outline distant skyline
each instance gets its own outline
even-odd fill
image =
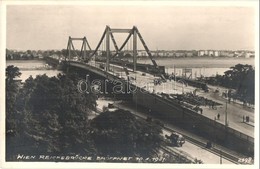
[[[113,28],[132,28],[133,25],[137,26],[145,41],[150,50],[204,50],[208,49],[217,50],[255,50],[255,24],[256,11],[251,7],[192,7],[160,6],[112,6],[66,6],[58,5],[54,6],[38,5],[31,6],[27,5],[7,5],[6,22],[6,46],[8,49],[27,50],[37,50],[60,49],[66,48],[68,36],[77,37],[81,37],[86,36],[92,49],[96,47],[104,31],[106,24]],[[115,36],[119,46],[122,42],[122,39],[127,35],[120,35],[116,34]],[[141,44],[138,40],[138,49],[142,50]]]

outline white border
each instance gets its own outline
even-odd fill
[[[24,1],[0,0],[1,9],[0,10],[0,24],[0,28],[1,32],[0,37],[1,41],[0,46],[0,63],[1,67],[0,76],[0,92],[2,93],[2,97],[0,97],[0,109],[1,115],[0,121],[1,125],[0,136],[1,140],[0,141],[1,145],[0,150],[1,150],[0,155],[1,160],[0,163],[0,168],[87,168],[147,168],[216,168],[220,169],[233,168],[242,169],[246,168],[259,169],[259,143],[259,105],[256,103],[259,103],[259,82],[259,38],[259,1],[255,0],[255,1],[189,1],[108,1],[86,1],[82,0],[76,1],[69,0],[65,1]],[[5,136],[4,132],[5,122],[5,96],[5,59],[6,37],[6,5],[74,5],[113,6],[121,5],[132,6],[166,6],[170,5],[175,6],[220,6],[245,7],[254,7],[256,11],[256,15],[255,20],[256,25],[255,29],[256,35],[255,41],[256,51],[255,55],[256,75],[255,81],[256,93],[255,116],[255,165],[209,165],[205,164],[201,165],[181,164],[133,164],[95,163],[81,163],[75,162],[71,163],[63,162],[56,163],[52,162],[5,162],[5,145],[4,140]]]

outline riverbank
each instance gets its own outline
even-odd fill
[[[38,75],[42,75],[45,74],[50,77],[58,75],[60,73],[62,73],[62,71],[57,70],[53,69],[50,65],[47,64],[45,60],[7,60],[6,63],[6,67],[12,65],[13,65],[19,68],[21,73],[22,73],[21,76],[16,80],[21,80],[21,82],[25,82],[25,80],[31,76],[34,78]]]
[[[255,66],[255,59],[253,58],[207,58],[153,58],[156,60],[157,64],[161,66],[165,66],[167,68],[171,68],[175,67],[176,68],[229,68],[237,64],[248,64],[254,66]],[[138,58],[137,62],[140,63],[152,64],[150,59],[148,58],[142,59]]]

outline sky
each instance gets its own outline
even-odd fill
[[[134,24],[139,30],[143,37],[148,47],[152,50],[201,50],[205,49],[224,50],[254,50],[255,36],[255,17],[256,13],[252,7],[188,7],[167,5],[155,6],[148,6],[144,5],[138,6],[131,6],[127,5],[123,6],[107,6],[87,5],[83,6],[59,5],[8,5],[6,11],[6,46],[8,49],[27,50],[36,50],[59,49],[66,48],[68,36],[77,37],[82,37],[86,36],[92,49],[96,47],[104,31],[107,24],[112,28],[132,28]],[[118,39],[118,44],[120,44],[126,35],[119,34],[114,36]],[[139,41],[138,43],[138,49],[143,49]]]

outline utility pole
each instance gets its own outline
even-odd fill
[[[107,26],[106,31],[106,70],[108,73],[109,69],[109,65],[110,63],[109,64],[110,60],[110,43],[109,45],[110,41],[110,37],[109,26]]]
[[[86,37],[84,37],[83,40],[83,59],[85,62],[86,58]]]
[[[174,81],[174,86],[173,91],[174,89],[174,93],[175,95],[176,85],[176,76],[175,67],[173,63],[173,67]]]
[[[220,164],[222,164],[222,150],[220,150]]]
[[[228,126],[227,115],[227,102],[226,100],[226,104],[225,115],[225,126]]]
[[[133,65],[134,63],[133,67],[133,71],[136,72],[137,57],[137,34],[135,29],[133,32]]]
[[[174,65],[173,64],[174,72],[174,90],[176,90],[176,70]]]
[[[71,43],[71,37],[69,36],[68,50],[69,51],[68,54],[69,52],[68,56],[69,54],[68,59],[70,62],[71,56],[71,45],[72,41]]]

